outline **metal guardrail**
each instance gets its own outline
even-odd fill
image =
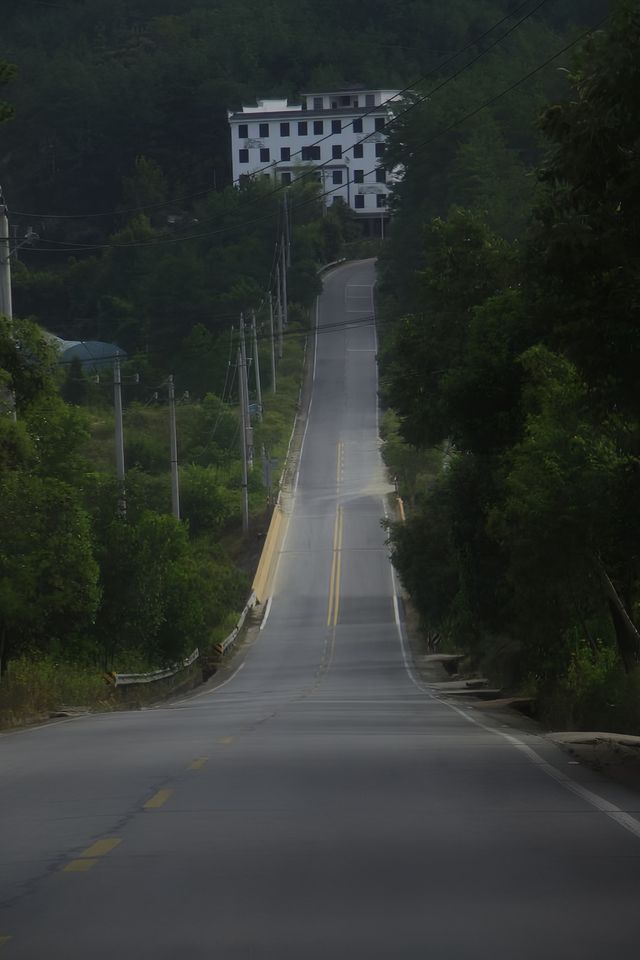
[[[181,662],[164,669],[146,673],[132,673],[128,674],[118,673],[110,673],[108,677],[111,683],[115,686],[120,686],[150,683],[173,676],[180,671],[189,667],[199,658],[199,650],[197,647],[191,655]]]
[[[216,653],[221,657],[234,643],[239,635],[249,611],[257,604],[257,597],[253,591],[248,601],[239,618],[237,625],[229,635],[215,646]]]
[[[331,262],[322,266],[322,267],[318,268],[317,273],[319,275],[326,271],[347,261],[347,258],[343,257],[336,261]]]

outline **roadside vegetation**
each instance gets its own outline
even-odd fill
[[[438,125],[429,105],[404,123],[389,145],[389,155],[406,163],[405,181],[396,190],[394,230],[380,263],[383,390],[393,428],[385,452],[408,504],[408,522],[391,527],[393,557],[427,632],[439,631],[451,649],[463,650],[503,685],[535,696],[540,713],[550,724],[640,733],[640,562],[640,431],[638,269],[640,258],[640,7],[635,0],[622,0],[603,27],[555,63],[563,86],[543,105],[540,84],[534,95],[519,92],[517,113],[510,93],[473,119],[476,176],[459,180],[458,131],[448,134],[426,151],[420,146]],[[481,148],[490,132],[491,153]]]

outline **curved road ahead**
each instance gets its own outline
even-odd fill
[[[533,735],[494,730],[431,695],[413,676],[405,656],[394,585],[381,526],[386,488],[377,441],[375,334],[371,321],[373,266],[365,262],[343,266],[327,276],[320,304],[313,393],[296,492],[267,621],[243,668],[224,686],[164,708],[84,718],[0,737],[0,958],[27,960],[205,960],[390,960],[489,960],[636,958],[639,952],[640,834],[638,796],[600,780]]]

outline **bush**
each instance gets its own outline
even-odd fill
[[[206,531],[220,531],[234,515],[234,505],[231,494],[219,481],[216,468],[191,465],[181,469],[181,511],[183,518],[189,522],[191,532],[196,535]]]

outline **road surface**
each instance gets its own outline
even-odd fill
[[[379,458],[371,262],[343,266],[328,276],[320,303],[313,391],[297,488],[268,618],[242,669],[224,686],[173,706],[73,720],[0,738],[0,957],[24,960],[175,960],[267,960],[389,960],[484,960],[636,958],[638,951],[638,899],[640,895],[640,835],[638,798],[569,763],[569,757],[532,735],[490,729],[434,697],[416,679],[407,660],[381,521],[387,487]]]

